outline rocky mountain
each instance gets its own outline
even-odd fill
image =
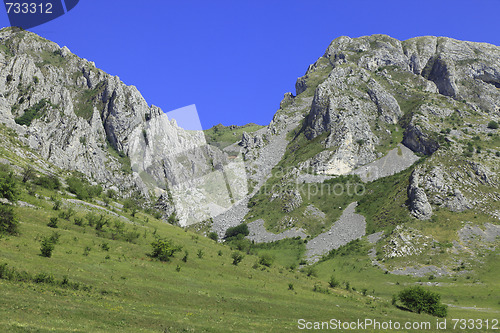
[[[311,245],[310,252],[318,255],[370,232],[390,232],[397,225],[418,219],[434,221],[467,212],[496,221],[500,218],[499,194],[500,142],[498,126],[500,119],[500,48],[494,45],[460,41],[443,37],[421,37],[400,41],[382,34],[357,38],[339,37],[330,44],[324,54],[297,81],[295,95],[287,92],[269,126],[215,127],[206,133],[209,145],[203,132],[184,130],[158,108],[147,104],[135,87],[124,84],[68,50],[29,32],[14,28],[0,30],[0,120],[15,132],[19,142],[60,172],[77,171],[94,183],[128,196],[137,191],[164,212],[165,218],[177,215],[180,225],[200,224],[200,230],[212,229],[222,236],[227,228],[244,222],[249,223],[253,240],[274,240],[286,237],[312,237],[312,244],[323,244],[321,250]],[[346,186],[346,180],[361,186],[353,194],[323,194],[323,186]],[[349,220],[361,229],[348,231]],[[382,195],[375,196],[385,185],[388,190]]]
[[[250,224],[253,238],[275,240],[292,231],[291,236],[309,235],[313,253],[325,253],[366,233],[382,231],[390,235],[396,225],[412,225],[418,220],[431,220],[424,229],[437,222],[453,234],[447,241],[457,241],[453,251],[463,256],[460,238],[461,224],[470,222],[471,217],[487,223],[497,223],[500,218],[499,192],[500,148],[498,125],[500,118],[500,47],[488,44],[459,41],[443,37],[420,37],[401,42],[383,34],[357,38],[339,37],[332,42],[325,52],[296,83],[296,95],[287,92],[270,126],[251,136],[246,136],[242,142],[250,169],[258,170],[267,149],[278,141],[280,136],[286,139],[286,147],[271,173],[260,179],[264,187],[248,203],[249,210],[231,217],[246,215],[241,220]],[[346,179],[365,188],[363,195],[331,194],[331,186],[346,186]],[[355,210],[367,218],[365,226],[347,204],[360,201]],[[345,232],[338,232],[344,227],[346,214],[351,214],[351,220]],[[455,222],[454,226],[444,226],[443,220]]]
[[[15,28],[5,28],[0,31],[1,52],[0,57],[0,120],[18,133],[19,140],[53,165],[63,170],[78,171],[94,183],[116,190],[126,196],[138,191],[150,200],[160,199],[156,204],[165,211],[165,218],[175,211],[173,200],[185,200],[182,190],[174,191],[176,187],[188,182],[198,182],[191,187],[198,191],[188,197],[202,205],[208,194],[199,189],[205,181],[204,177],[228,163],[228,155],[213,146],[208,146],[202,131],[188,131],[181,128],[156,106],[149,106],[134,86],[127,86],[117,77],[112,76],[95,67],[94,63],[78,57],[70,52],[68,48],[59,46],[32,33]],[[224,208],[196,209],[191,205],[177,204],[177,214],[182,225],[207,218]]]

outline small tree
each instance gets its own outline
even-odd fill
[[[18,193],[16,187],[16,183],[15,178],[13,172],[5,173],[0,171],[0,197],[1,197],[5,198],[11,201],[16,201],[18,196]]]
[[[264,266],[271,267],[274,261],[274,257],[272,255],[265,253],[266,254],[262,254],[259,258],[259,264],[263,265]]]
[[[56,217],[51,217],[49,223],[46,225],[52,228],[58,228],[57,222],[58,224],[58,218]]]
[[[218,234],[215,232],[211,232],[208,234],[208,238],[214,240],[214,241],[218,241]]]
[[[19,223],[16,218],[12,207],[7,205],[0,205],[0,233],[17,234],[18,232],[18,227]]]
[[[441,317],[445,317],[447,314],[447,306],[440,303],[440,295],[434,292],[427,290],[420,286],[413,286],[404,289],[397,295],[397,299],[398,299],[403,303],[405,307],[414,312],[419,313],[424,312],[436,316]]]
[[[331,288],[335,288],[339,286],[340,284],[340,282],[333,276],[331,276],[329,281],[329,285]]]
[[[243,238],[249,234],[249,230],[247,225],[245,224],[240,224],[240,225],[233,227],[227,229],[224,238],[227,240],[234,238],[238,239],[242,239]]]
[[[487,127],[490,129],[497,129],[499,128],[499,124],[495,121],[491,121],[489,122]]]
[[[30,180],[32,180],[35,176],[35,172],[32,166],[31,165],[27,165],[29,166],[24,167],[22,173],[21,172],[22,178],[22,182],[25,183]]]
[[[151,257],[156,258],[161,261],[169,261],[171,257],[173,257],[175,253],[181,250],[181,247],[179,246],[174,245],[170,240],[164,239],[159,239],[151,243],[153,249],[152,250]]]
[[[42,241],[40,251],[41,251],[41,255],[44,257],[50,258],[54,249],[54,244],[50,238],[49,237],[45,237]]]
[[[232,256],[233,261],[232,263],[233,265],[237,265],[243,260],[244,256],[241,252],[233,252],[231,258]]]

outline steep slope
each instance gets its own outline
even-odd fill
[[[428,220],[439,225],[422,224],[416,229],[448,234],[438,241],[446,243],[457,242],[453,258],[445,260],[452,274],[453,261],[463,255],[459,235],[461,226],[473,216],[482,228],[484,223],[498,224],[500,217],[499,193],[500,147],[498,124],[500,120],[500,48],[494,45],[459,41],[442,37],[419,37],[402,42],[384,35],[375,35],[358,38],[340,37],[331,43],[324,55],[309,67],[305,75],[297,80],[296,96],[287,92],[266,135],[270,139],[276,129],[283,130],[279,120],[295,117],[303,121],[287,135],[289,142],[281,160],[267,176],[264,185],[249,201],[249,211],[243,220],[252,226],[252,239],[279,239],[282,232],[298,235],[294,230],[303,231],[312,238],[308,243],[312,253],[324,253],[351,240],[350,233],[360,235],[382,231],[389,236],[397,225],[411,226],[419,220]],[[348,206],[358,201],[357,211],[366,217],[366,231],[359,229],[335,233],[332,228]],[[245,145],[245,156],[251,165],[265,150],[265,140],[259,145]],[[278,234],[271,238],[264,229],[259,232],[258,226]],[[262,142],[256,136],[241,142]],[[452,227],[446,223],[442,219],[455,221]],[[383,239],[379,245],[391,240]]]
[[[169,118],[157,107],[149,106],[134,86],[127,86],[116,77],[106,74],[92,63],[73,54],[65,47],[61,47],[32,33],[15,28],[5,28],[0,31],[0,92],[0,120],[19,134],[19,139],[37,152],[46,160],[62,169],[78,171],[92,181],[127,196],[137,191],[150,200],[159,198],[158,207],[164,210],[166,218],[176,212],[176,219],[184,225],[211,217],[231,205],[230,201],[213,203],[209,197],[213,194],[203,190],[208,175],[224,172],[224,166],[229,163],[228,155],[215,147],[207,145],[203,131],[187,131],[177,126],[175,120]],[[198,201],[198,205],[182,204],[185,188],[196,191],[189,199]]]

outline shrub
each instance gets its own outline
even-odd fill
[[[58,218],[56,217],[51,217],[49,223],[48,221],[47,226],[51,227],[52,228],[58,228]]]
[[[170,224],[175,225],[179,222],[179,218],[178,220],[176,213],[174,211],[168,218],[168,220],[167,220]]]
[[[233,252],[231,256],[233,260],[232,264],[235,265],[237,265],[243,260],[244,256],[241,252]]]
[[[495,121],[491,121],[489,122],[487,127],[490,129],[497,129],[499,128],[499,124]]]
[[[47,189],[52,190],[56,190],[60,189],[61,185],[60,181],[59,180],[56,176],[51,175],[49,176],[42,176],[37,179],[36,179],[35,183]]]
[[[258,263],[264,266],[271,267],[274,261],[274,257],[272,255],[268,254],[262,254],[259,258],[259,259]]]
[[[294,290],[294,286],[293,283],[289,283],[288,286],[288,290]]]
[[[440,295],[434,292],[427,290],[420,286],[413,286],[405,289],[400,292],[397,297],[408,309],[414,312],[419,313],[424,312],[436,316],[441,317],[445,317],[447,314],[447,306],[440,303]]]
[[[16,218],[13,208],[10,206],[4,205],[0,205],[0,233],[14,234],[18,234],[18,229],[19,223]]]
[[[83,218],[79,218],[75,217],[74,220],[74,224],[78,226],[83,226],[84,222],[83,223]]]
[[[60,234],[58,232],[54,231],[53,231],[52,235],[49,237],[48,238],[48,239],[51,243],[55,245],[56,244],[59,242]]]
[[[218,241],[218,234],[215,232],[211,232],[208,234],[208,238],[214,240],[214,241]]]
[[[98,196],[102,193],[102,187],[99,185],[92,186],[86,181],[79,178],[75,176],[70,176],[66,181],[68,185],[68,191],[76,195],[78,199],[83,200],[89,199]]]
[[[75,212],[71,207],[66,211],[62,211],[59,213],[59,217],[68,221],[69,221],[71,217],[75,214]]]
[[[248,235],[249,233],[248,226],[245,224],[240,224],[240,225],[233,227],[227,229],[224,238],[227,240],[233,239],[231,238],[241,239]]]
[[[172,257],[176,254],[175,253],[181,250],[181,247],[176,245],[171,241],[166,239],[159,239],[151,243],[152,248],[152,252],[150,256],[157,259],[161,261],[169,261],[171,257]]]
[[[113,189],[108,189],[106,193],[106,196],[111,199],[114,199],[116,196],[116,191],[112,190]]]
[[[50,258],[54,249],[54,244],[49,237],[45,237],[42,241],[40,250],[41,252],[41,256],[45,257]]]
[[[340,284],[341,283],[337,280],[336,280],[334,276],[331,276],[329,281],[329,285],[331,288],[335,288],[339,286]]]
[[[63,203],[59,200],[56,200],[54,201],[53,210],[59,210],[62,204]]]
[[[87,246],[84,248],[83,254],[84,256],[88,256],[91,250],[91,247]]]
[[[33,282],[38,283],[44,283],[53,284],[54,282],[54,278],[52,275],[44,273],[39,273],[34,277]]]
[[[311,266],[307,266],[301,271],[303,272],[309,277],[313,276],[316,277],[317,275],[317,273],[315,269]]]
[[[46,112],[46,106],[51,104],[50,103],[47,99],[42,99],[37,103],[33,106],[25,110],[22,116],[15,118],[15,122],[20,125],[25,125],[30,126],[33,120],[36,119],[40,118],[44,116]]]
[[[16,181],[14,175],[12,171],[8,172],[7,173],[5,169],[4,170],[0,170],[0,197],[6,198],[10,201],[16,201],[18,196],[18,193],[16,187]]]
[[[183,256],[182,261],[186,263],[188,259],[188,254],[189,254],[187,250],[185,250],[184,253],[184,258]]]
[[[202,259],[204,255],[204,253],[200,248],[197,253],[198,258]]]
[[[30,180],[32,180],[35,176],[35,172],[32,166],[31,165],[27,165],[29,166],[24,167],[21,173],[22,178],[22,182],[25,183]]]

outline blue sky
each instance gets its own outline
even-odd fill
[[[271,120],[285,92],[293,91],[296,79],[303,75],[308,66],[324,53],[330,41],[341,35],[354,37],[382,33],[402,40],[417,36],[428,35],[446,36],[458,39],[485,42],[500,45],[498,18],[500,11],[500,0],[454,1],[366,1],[300,0],[276,1],[165,0],[131,1],[123,0],[80,0],[78,6],[60,18],[30,30],[61,45],[66,45],[74,53],[95,62],[98,67],[113,75],[117,75],[127,84],[137,86],[149,104],[160,106],[165,112],[195,103],[204,129],[219,123],[240,125],[250,122],[266,124]],[[0,9],[0,26],[9,26],[5,11]]]

